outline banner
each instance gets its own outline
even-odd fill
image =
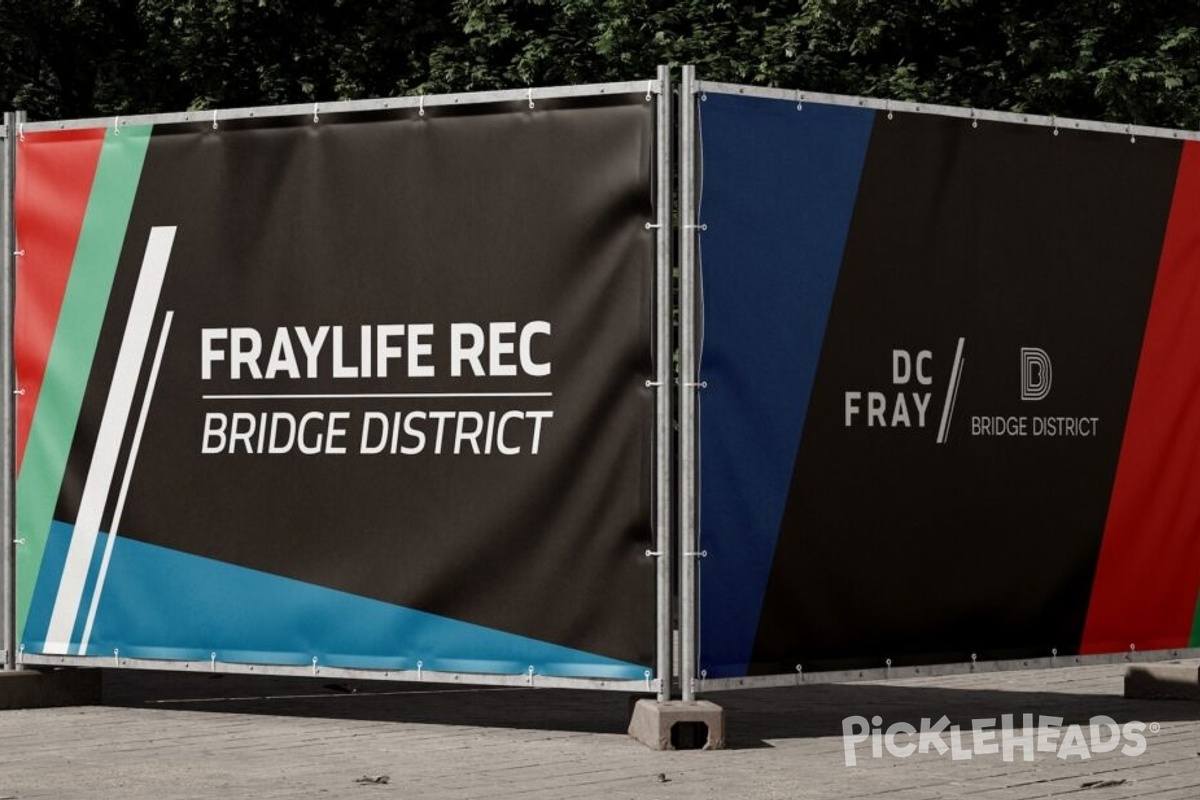
[[[19,146],[16,213],[20,248],[16,318],[18,385],[18,635],[26,653],[442,671],[642,679],[653,665],[655,620],[650,499],[653,435],[651,321],[654,250],[651,175],[653,102],[640,94],[290,117],[26,133]]]
[[[700,670],[709,678],[1188,647],[1200,641],[1194,625],[1200,577],[1200,492],[1200,365],[1192,350],[1200,334],[1200,144],[1182,141],[711,92],[698,103],[702,136],[701,258],[704,293],[700,413]]]

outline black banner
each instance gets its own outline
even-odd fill
[[[152,251],[165,246],[168,259],[134,398],[150,397],[143,430],[136,425],[137,402],[121,435],[117,468],[103,504],[102,533],[120,516],[112,571],[88,577],[99,606],[86,647],[189,657],[220,648],[280,660],[434,669],[639,678],[653,661],[653,562],[643,554],[651,542],[652,373],[650,332],[654,262],[651,200],[652,104],[640,95],[399,112],[288,118],[158,128],[150,139],[54,518],[66,528],[83,516],[110,406]],[[127,563],[174,565],[204,585],[178,587],[193,598],[151,596],[161,588],[116,568],[123,552]],[[31,626],[50,613],[53,591],[33,603]],[[335,617],[305,616],[313,602],[341,610]]]

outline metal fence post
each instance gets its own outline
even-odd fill
[[[16,248],[14,211],[17,132],[24,119],[22,112],[9,112],[4,115],[3,155],[0,159],[0,260],[3,273],[2,289],[3,331],[0,341],[0,394],[3,404],[3,430],[0,434],[0,514],[2,533],[0,568],[3,578],[0,590],[3,636],[3,669],[15,670],[16,626],[16,565],[14,515],[15,509],[15,396],[13,350],[13,321],[15,278],[15,252]]]
[[[656,424],[656,451],[655,521],[657,558],[656,563],[656,604],[657,608],[656,665],[659,701],[669,700],[671,695],[672,663],[671,525],[672,521],[672,420],[672,272],[670,259],[672,210],[671,205],[671,108],[672,102],[669,66],[659,66],[657,75],[660,89],[656,111],[656,170],[655,203],[657,213],[656,246],[655,353],[657,391],[655,408]]]
[[[695,251],[697,228],[695,196],[695,68],[689,65],[683,67],[679,110],[680,159],[679,190],[680,226],[679,343],[680,362],[679,377],[679,441],[680,657],[681,696],[684,701],[695,700],[695,677],[697,661],[697,618],[696,561],[697,541],[695,515],[697,466],[696,457],[696,392],[698,388],[696,341],[696,264]]]

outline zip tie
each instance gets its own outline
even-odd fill
[[[17,538],[13,540],[14,544],[18,546],[24,546],[27,544],[27,540],[24,538]]]
[[[25,644],[21,643],[19,647],[18,652],[18,657],[17,661],[18,665],[23,664],[23,658],[25,650]]]
[[[1127,125],[1126,131],[1130,136],[1130,143],[1132,144],[1136,143],[1136,137],[1133,132],[1131,125]]]
[[[22,388],[18,388],[13,391],[13,394],[17,396],[24,396],[26,393],[26,389]]]
[[[24,257],[26,253],[25,249],[19,249],[13,251],[13,255],[17,257]]]
[[[1051,115],[1051,120],[1053,128],[1053,136],[1059,136],[1059,130],[1057,120],[1055,115]]]
[[[707,550],[703,550],[695,552],[686,552],[682,555],[689,557],[706,558],[708,554],[707,555]]]
[[[527,89],[528,106],[531,110],[535,108],[535,104],[533,98],[532,91],[531,87]]]
[[[113,651],[114,667],[120,667],[119,652],[119,648],[115,648]]]
[[[313,111],[313,123],[315,124],[319,123],[319,104],[314,102]]]
[[[976,110],[972,108],[970,112],[971,120],[971,126],[974,130],[978,128],[978,119],[976,115]]]
[[[419,116],[425,116],[424,103],[424,95],[421,95],[419,99]]]
[[[698,229],[702,231],[707,231],[707,223],[703,223],[699,224],[686,224],[681,227],[688,229]]]
[[[652,682],[651,678],[652,674],[651,670],[645,670],[644,674],[646,685],[646,691],[648,692],[652,691]]]
[[[645,549],[645,557],[658,557],[662,556],[663,552],[649,549]]]
[[[803,92],[797,91],[797,98],[796,111],[803,111],[803,102],[804,96]]]
[[[892,120],[894,115],[890,107],[890,99],[885,101],[885,105],[886,115],[888,120]]]
[[[708,388],[707,381],[701,381],[697,382],[686,382],[682,385],[686,388],[699,388],[704,389]]]
[[[647,222],[644,225],[644,229],[649,230],[662,228],[662,224]]]
[[[526,680],[528,684],[532,686],[535,672],[535,669],[533,665],[530,665],[527,670],[527,676]]]
[[[217,653],[214,651],[210,653],[210,664],[211,670],[214,674],[216,671]]]
[[[423,670],[423,661],[418,660],[417,665],[417,680],[422,682],[423,678],[422,674]]]
[[[217,131],[218,127],[218,112],[214,108],[212,116],[212,129]]]
[[[114,130],[114,136],[119,136],[120,132],[119,131],[120,118],[118,114],[118,116],[114,117],[114,124],[113,122]]]
[[[650,102],[652,100],[653,88],[653,80],[648,81],[646,94],[645,98],[646,102]]]
[[[24,129],[25,123],[21,121],[18,125],[18,137],[19,141],[25,141],[25,136]]]
[[[645,388],[652,388],[659,387],[663,385],[663,381],[654,381],[647,379],[644,382]]]
[[[318,674],[318,657],[313,655],[312,660],[312,673],[314,676]]]

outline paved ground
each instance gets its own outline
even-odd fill
[[[652,752],[625,736],[630,699],[614,694],[311,681],[123,672],[105,674],[105,706],[0,712],[0,798],[110,798],[114,800],[181,798],[439,798],[819,798],[976,798],[992,800],[1078,795],[1088,800],[1125,798],[1200,799],[1200,704],[1122,699],[1123,667],[1102,666],[739,692],[708,696],[726,707],[730,750]],[[1039,752],[1027,763],[1019,746],[1011,763],[998,753],[955,760],[950,752],[872,758],[870,741],[857,746],[855,767],[846,767],[841,722],[848,715],[881,716],[882,726],[946,717],[969,731],[972,721],[1028,714],[1064,717],[1061,741],[1075,722],[1090,736],[1088,722],[1097,715],[1147,724],[1145,753],[1130,757],[1118,749],[1086,758]],[[916,743],[919,737],[900,735],[894,744]]]

